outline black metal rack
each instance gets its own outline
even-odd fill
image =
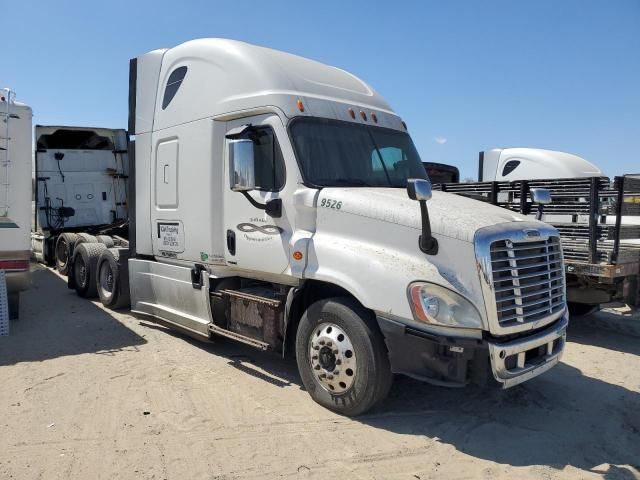
[[[640,263],[640,242],[633,243],[628,240],[640,240],[640,225],[625,224],[622,217],[640,216],[640,174],[615,177],[612,181],[606,177],[573,178],[545,180],[525,180],[510,182],[484,182],[435,184],[434,189],[462,195],[487,202],[526,215],[536,212],[530,194],[531,189],[538,188],[549,189],[553,202],[544,207],[545,221],[555,226],[560,231],[567,272],[581,272],[610,278],[637,274]]]

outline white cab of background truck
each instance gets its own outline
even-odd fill
[[[604,176],[603,172],[595,165],[582,157],[565,152],[534,148],[496,148],[480,152],[478,181],[510,181],[540,179],[559,179]]]
[[[128,170],[127,132],[123,129],[70,126],[51,126],[35,125],[35,210],[32,240],[34,254],[39,261],[56,266],[62,275],[68,273],[68,261],[79,238],[95,240],[94,236],[103,233],[120,233],[128,218],[127,186]]]
[[[19,311],[19,292],[29,287],[30,283],[29,273],[31,212],[32,112],[30,106],[14,101],[14,93],[8,89],[0,89],[0,270],[5,270],[9,302],[10,318],[17,318]]]
[[[130,134],[135,140],[135,160],[131,163],[135,184],[131,222],[129,272],[132,310],[198,336],[226,335],[264,349],[294,353],[305,388],[318,403],[350,416],[366,411],[386,396],[395,372],[437,384],[457,386],[494,381],[506,388],[538,375],[557,363],[563,350],[567,320],[563,266],[558,233],[553,227],[504,210],[454,195],[431,191],[427,177],[404,122],[370,86],[348,72],[293,55],[225,39],[201,39],[143,55],[130,61]]]

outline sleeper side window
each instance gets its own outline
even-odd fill
[[[162,109],[165,110],[175,96],[187,72],[187,66],[183,66],[175,69],[170,75],[167,81],[164,93],[162,105]]]
[[[285,181],[285,169],[283,156],[274,131],[271,127],[255,127],[245,134],[244,138],[252,139],[254,146],[255,178],[256,189],[262,191],[270,191],[274,192],[279,191],[284,187]]]
[[[518,160],[510,160],[505,164],[502,172],[502,176],[505,176],[513,172],[520,163],[520,161]]]

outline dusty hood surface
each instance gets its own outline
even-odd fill
[[[532,221],[532,219],[505,209],[453,194],[434,191],[432,199],[428,202],[428,206],[432,230],[434,234],[455,238],[471,242],[477,229],[501,223],[519,221]],[[326,198],[342,202],[338,213],[347,213],[419,229],[421,228],[420,210],[419,203],[408,198],[406,190],[399,188],[323,188],[319,199]]]

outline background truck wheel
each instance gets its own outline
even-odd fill
[[[100,243],[104,244],[107,248],[113,248],[115,244],[113,238],[107,235],[97,235],[96,238],[97,242]]]
[[[77,234],[77,238],[74,244],[78,245],[82,243],[99,243],[96,237],[92,235],[85,233],[79,233]]]
[[[128,251],[124,249],[110,248],[101,252],[97,265],[96,286],[99,297],[103,305],[111,309],[116,309],[130,306],[130,297],[128,275]]]
[[[304,386],[315,401],[329,409],[341,414],[352,416],[361,414],[373,407],[387,396],[393,380],[385,344],[374,317],[356,302],[347,298],[334,298],[318,301],[311,305],[302,316],[296,336],[296,354],[298,367]]]
[[[92,298],[97,296],[96,281],[96,273],[98,260],[102,252],[107,249],[105,245],[98,243],[82,243],[76,245],[73,257],[73,271],[68,274],[73,274],[75,283],[75,290],[79,296],[87,298]]]
[[[74,246],[78,238],[78,234],[67,232],[60,234],[56,242],[55,253],[55,261],[58,272],[63,275],[67,275],[68,273],[70,263],[73,253]]]
[[[586,304],[582,303],[568,302],[568,308],[571,316],[583,316],[597,311],[600,309],[599,305]]]
[[[20,301],[19,292],[15,292],[8,295],[8,304],[9,318],[12,320],[19,320],[19,305]]]

